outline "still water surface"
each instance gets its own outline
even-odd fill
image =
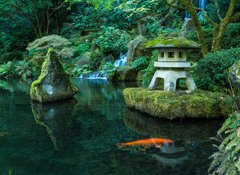
[[[74,82],[80,91],[76,96],[76,100],[72,100],[62,103],[43,105],[31,102],[29,95],[29,86],[23,83],[16,81],[0,81],[0,175],[7,175],[11,174],[22,175],[159,175],[206,175],[209,164],[208,157],[212,154],[214,150],[211,145],[210,137],[214,136],[221,123],[215,120],[207,121],[170,121],[153,119],[149,116],[127,108],[124,103],[122,94],[122,90],[135,84],[112,83],[105,81],[92,81],[75,79]],[[136,148],[120,149],[116,147],[116,143],[148,138],[151,137],[158,137],[174,139],[176,144],[171,145],[167,145],[162,148]]]

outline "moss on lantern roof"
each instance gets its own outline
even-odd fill
[[[170,47],[184,47],[195,48],[199,48],[200,46],[201,45],[193,41],[189,40],[185,39],[187,38],[175,37],[166,37],[160,36],[151,40],[148,40],[145,44],[144,42],[143,46],[149,48],[153,48]]]

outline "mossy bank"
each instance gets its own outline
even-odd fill
[[[232,101],[230,97],[224,94],[205,91],[197,91],[190,94],[179,93],[175,92],[169,92],[157,90],[153,91],[143,88],[128,88],[123,91],[125,101],[128,107],[136,109],[149,114],[156,117],[170,119],[170,120],[180,118],[213,118],[227,116],[228,113],[235,110],[232,103],[227,100]]]

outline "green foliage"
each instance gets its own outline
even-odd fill
[[[27,80],[32,78],[36,78],[40,73],[40,68],[33,64],[33,62],[29,62],[25,60],[21,61],[9,61],[8,63],[0,65],[0,77],[3,78],[22,78],[23,80]]]
[[[111,70],[115,68],[115,66],[110,62],[109,62],[105,63],[105,64],[101,66],[101,70]]]
[[[146,68],[147,68],[148,64],[148,61],[146,57],[141,57],[133,61],[132,65],[131,63],[131,68],[132,68],[138,71],[142,70]]]
[[[85,42],[83,43],[82,43],[78,45],[74,48],[74,52],[75,56],[79,56],[86,52],[90,51],[90,43],[89,42]]]
[[[238,47],[240,46],[239,42],[240,38],[240,23],[231,23],[227,26],[222,43],[222,49],[229,49],[233,48]],[[209,26],[204,26],[203,31],[206,39],[206,43],[209,49],[211,48],[212,41],[213,37],[213,28]],[[194,41],[198,40],[197,32],[196,31],[189,34],[189,39],[194,40]]]
[[[94,70],[94,71],[98,69],[100,66],[104,57],[104,55],[98,51],[94,51],[96,52],[92,52],[90,57],[90,61],[89,66],[88,64],[90,70]]]
[[[151,80],[154,74],[157,69],[154,67],[154,63],[157,59],[158,52],[156,51],[154,51],[150,59],[150,63],[149,63],[147,68],[141,71],[140,72],[138,78],[138,82],[141,84],[139,85],[145,86],[149,86]]]
[[[227,119],[220,130],[218,131],[218,135],[225,135],[225,136],[221,144],[217,147],[218,151],[214,153],[211,157],[213,160],[209,168],[209,172],[213,175],[237,175],[240,171],[240,119],[240,113],[238,112],[234,112],[236,113],[231,114]]]
[[[214,90],[215,91],[220,89],[229,88],[228,75],[228,68],[233,65],[235,61],[240,59],[240,48],[235,48],[237,49],[224,50],[213,53],[208,54],[205,58],[202,59],[192,68],[194,79],[196,82],[198,87],[202,89],[210,90]]]
[[[99,34],[100,36],[96,39],[94,41],[96,45],[98,45],[101,51],[101,52],[105,53],[110,52],[115,52],[117,53],[124,52],[127,50],[127,46],[131,38],[130,37],[126,32],[119,29],[117,29],[113,27],[105,27],[103,26],[101,31]]]

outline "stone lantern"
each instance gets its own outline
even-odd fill
[[[165,80],[164,81],[164,91],[176,91],[177,83],[178,83],[180,79],[184,79],[189,92],[196,90],[196,86],[192,77],[189,71],[190,66],[190,62],[187,62],[187,50],[190,49],[198,49],[200,48],[199,44],[196,43],[192,41],[187,40],[183,38],[172,38],[168,39],[158,39],[159,41],[160,42],[152,46],[149,46],[146,48],[151,49],[157,49],[158,51],[158,61],[155,62],[154,65],[158,70],[155,73],[153,77],[149,86],[149,89],[152,90],[156,89],[159,81],[161,79]]]

